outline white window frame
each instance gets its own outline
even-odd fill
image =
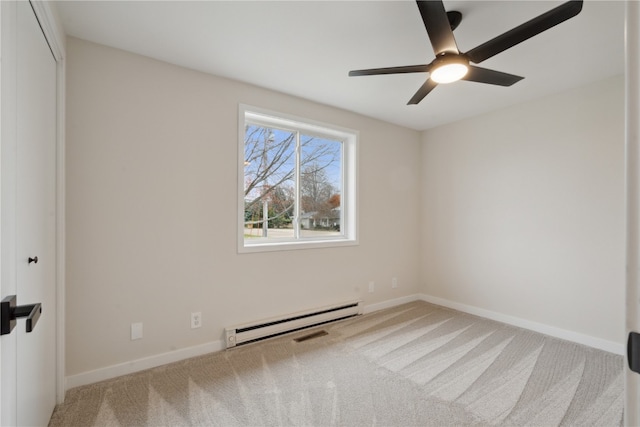
[[[237,165],[238,169],[237,206],[237,247],[238,253],[248,253],[289,250],[349,246],[358,244],[357,197],[357,160],[359,132],[345,128],[251,106],[240,104],[238,118],[238,158]],[[343,142],[342,159],[343,173],[341,195],[341,227],[342,235],[310,238],[299,237],[291,240],[264,242],[245,244],[244,233],[245,220],[244,215],[245,206],[244,193],[244,149],[245,127],[247,119],[252,123],[279,128],[293,129],[306,134],[316,135]]]

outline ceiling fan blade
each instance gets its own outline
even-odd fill
[[[410,100],[406,105],[413,105],[417,104],[433,90],[437,85],[437,83],[428,78],[426,81],[419,89]]]
[[[545,13],[486,42],[467,52],[466,55],[473,63],[479,63],[524,41],[557,25],[577,15],[582,10],[583,0],[569,1]]]
[[[396,67],[376,68],[372,69],[354,70],[349,72],[349,76],[360,76],[373,75],[394,74],[409,73],[428,72],[430,67],[428,63],[424,65],[402,66]]]
[[[467,74],[461,79],[463,80],[489,84],[503,86],[511,86],[524,78],[524,77],[479,67],[471,66],[470,64]]]
[[[417,4],[435,54],[437,56],[443,53],[459,54],[459,52],[451,27],[449,20],[442,1],[423,1],[417,0]]]

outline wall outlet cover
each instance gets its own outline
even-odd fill
[[[191,314],[191,327],[192,329],[196,328],[200,328],[202,325],[202,319],[201,312],[194,312],[192,313]]]
[[[132,323],[131,326],[131,340],[133,340],[142,339],[143,335],[143,325],[140,321],[136,323]]]

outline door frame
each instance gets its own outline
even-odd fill
[[[51,3],[43,0],[31,0],[34,12],[39,22],[56,62],[57,95],[56,122],[57,127],[56,142],[56,296],[57,319],[56,324],[56,400],[58,404],[63,403],[66,391],[65,368],[65,266],[66,262],[65,253],[65,175],[65,127],[66,59],[65,43],[66,36],[55,11],[52,7]]]
[[[65,368],[65,207],[65,71],[66,67],[65,52],[65,34],[51,3],[41,0],[30,0],[33,10],[48,43],[56,63],[56,166],[56,237],[55,286],[57,315],[56,320],[56,403],[63,403],[66,389]],[[16,196],[15,182],[9,182],[7,186],[2,182],[2,195],[0,238],[3,248],[16,248],[15,221]],[[3,59],[15,63],[15,43],[16,1],[1,1],[0,6],[0,43],[9,50],[2,49],[0,55]],[[0,294],[3,298],[7,292],[16,288],[16,265],[15,254],[5,253],[0,258],[0,269],[2,280],[0,287]],[[0,135],[0,144],[10,150],[15,149],[15,113],[11,111],[0,111],[3,131]],[[15,423],[16,410],[14,398],[2,395],[2,387],[0,387],[0,420],[3,425]],[[3,106],[15,106],[16,96],[14,85],[3,86],[0,78],[0,92]],[[15,176],[9,181],[15,181],[16,164],[14,159],[2,163],[5,168],[2,172],[3,178]],[[14,78],[15,70],[8,70],[9,79]],[[0,358],[3,353],[0,347]]]
[[[626,337],[632,330],[639,331],[640,323],[640,311],[638,298],[640,294],[640,228],[638,224],[640,213],[640,121],[638,117],[640,113],[640,41],[640,4],[634,1],[627,1],[625,12],[625,131],[626,190],[627,239],[626,256]],[[626,426],[632,426],[640,424],[640,409],[638,405],[640,398],[640,377],[629,369],[627,360],[625,360],[625,403],[624,422]]]

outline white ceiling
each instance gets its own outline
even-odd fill
[[[624,63],[624,1],[587,1],[579,15],[482,63],[484,67],[524,76],[524,80],[508,88],[462,81],[438,87],[418,105],[408,106],[407,102],[424,81],[426,74],[347,77],[348,71],[355,69],[431,63],[434,54],[416,4],[412,1],[58,1],[57,8],[67,34],[212,74],[238,80],[344,109],[414,129],[421,130],[491,111],[623,73]],[[464,52],[562,3],[558,1],[444,1],[445,9],[462,11],[463,21],[454,33],[460,50]]]

